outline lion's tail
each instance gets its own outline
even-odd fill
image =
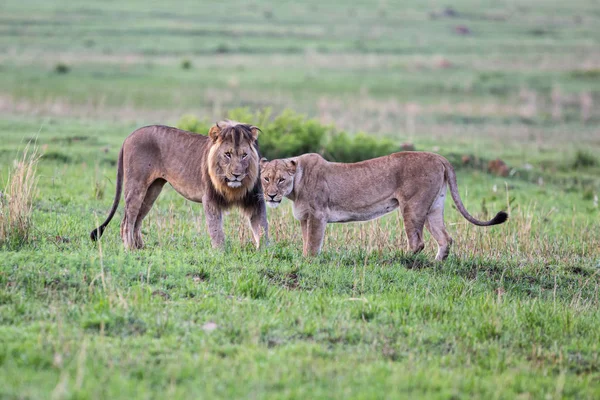
[[[459,195],[455,171],[451,164],[445,159],[443,161],[445,169],[445,177],[450,189],[451,196],[459,211],[463,216],[466,219],[473,224],[479,226],[489,226],[504,223],[508,218],[508,214],[503,211],[498,212],[495,217],[488,221],[482,221],[475,218],[467,211]]]
[[[108,225],[115,214],[119,204],[122,191],[123,181],[123,148],[121,148],[119,155],[117,167],[116,192],[112,207],[108,216],[106,220],[98,227],[91,231],[90,235],[91,241],[97,241],[102,235],[107,225]]]

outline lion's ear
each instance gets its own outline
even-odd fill
[[[250,129],[254,141],[256,141],[258,138],[259,132],[262,132],[259,128],[255,126],[251,126]]]
[[[286,164],[288,172],[293,175],[294,174],[296,173],[297,165],[297,164],[296,160],[292,159],[288,160],[287,160]]]
[[[218,139],[220,132],[221,134],[221,129],[218,124],[217,122],[216,124],[212,126],[209,130],[208,135],[213,141],[216,141]]]
[[[262,157],[259,162],[261,168],[265,166],[264,165],[269,161],[264,157]]]

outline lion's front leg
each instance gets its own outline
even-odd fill
[[[203,201],[205,216],[207,222],[209,234],[211,238],[211,243],[213,248],[218,248],[223,249],[225,240],[223,228],[222,214],[222,210],[214,205],[210,205],[208,201]]]
[[[268,226],[266,208],[263,202],[262,204],[258,205],[257,208],[248,213],[248,218],[253,235],[256,246],[258,250],[261,246],[261,238],[263,243],[263,247],[269,245]]]

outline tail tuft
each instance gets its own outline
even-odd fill
[[[496,214],[496,216],[490,221],[489,225],[494,225],[501,224],[507,221],[508,217],[508,215],[505,211],[501,211]]]
[[[91,240],[95,242],[96,241],[101,237],[105,229],[105,226],[99,226],[99,227],[91,231],[90,236]]]

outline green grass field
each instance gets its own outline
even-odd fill
[[[448,398],[542,399],[600,398],[600,67],[600,15],[598,1],[452,2],[265,2],[124,2],[2,1],[0,10],[0,194],[29,139],[34,139],[41,153],[29,240],[0,244],[0,399],[138,398]],[[299,223],[292,218],[290,202],[269,213],[272,246],[256,252],[248,227],[235,210],[225,218],[226,252],[212,251],[201,208],[166,188],[144,223],[145,250],[126,253],[118,233],[122,206],[99,244],[90,242],[89,231],[105,218],[114,194],[115,164],[121,143],[136,127],[154,123],[175,125],[186,113],[214,122],[235,107],[293,109],[352,133],[365,132],[446,155],[457,167],[461,195],[469,211],[483,219],[504,208],[511,215],[507,224],[485,229],[469,225],[447,200],[446,223],[455,243],[445,264],[432,262],[437,248],[427,234],[425,253],[411,257],[398,212],[368,223],[329,225],[322,256],[304,260]],[[484,166],[461,165],[462,154],[486,160],[502,158],[512,170],[507,178],[489,174]]]

